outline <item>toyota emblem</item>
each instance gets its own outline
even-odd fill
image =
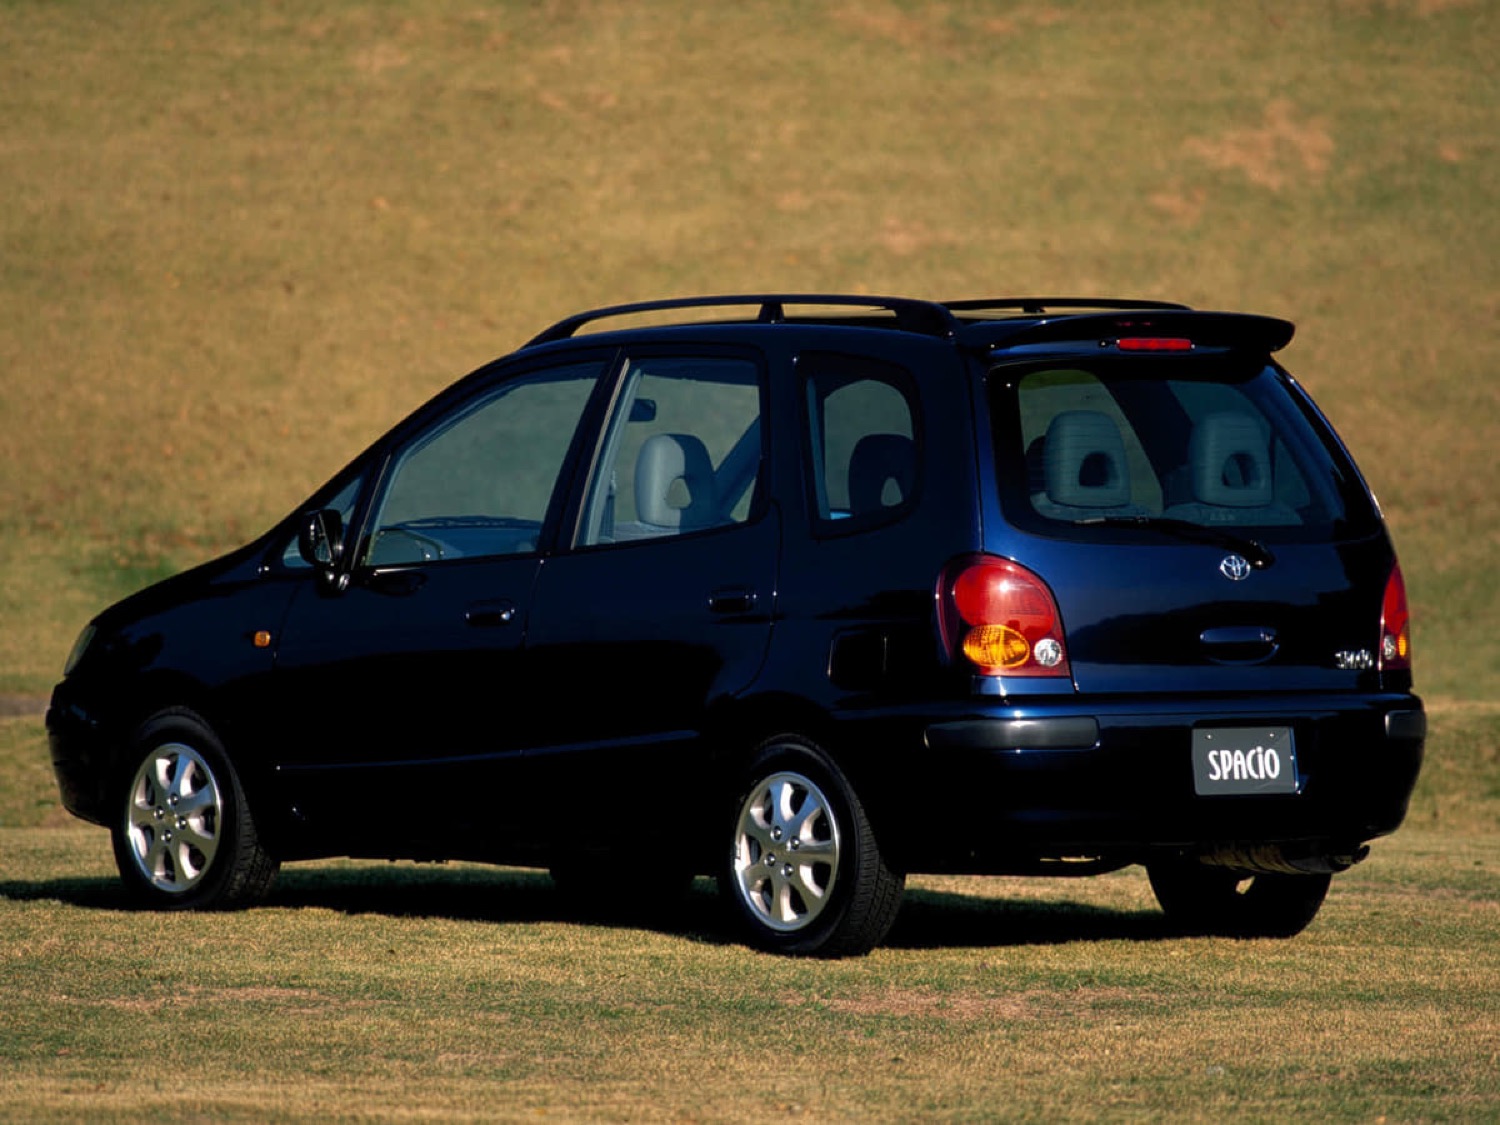
[[[1219,570],[1224,576],[1232,581],[1239,581],[1248,577],[1252,568],[1250,563],[1241,555],[1235,553],[1225,556],[1219,566]]]

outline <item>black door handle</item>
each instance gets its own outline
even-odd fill
[[[710,611],[717,614],[746,614],[753,610],[758,599],[755,590],[740,588],[718,590],[709,595],[708,604]]]
[[[509,600],[479,603],[468,608],[465,613],[465,623],[473,627],[492,628],[509,624],[515,618],[515,607]]]

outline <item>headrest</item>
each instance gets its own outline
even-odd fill
[[[916,468],[915,443],[911,438],[893,433],[874,433],[860,438],[851,454],[848,471],[849,504],[852,513],[858,515],[900,505],[912,498]]]
[[[1206,417],[1197,424],[1190,439],[1189,450],[1195,499],[1203,503],[1229,507],[1263,507],[1274,501],[1273,477],[1266,434],[1255,418],[1239,413],[1217,413]]]
[[[637,458],[635,473],[635,501],[638,519],[642,522],[660,527],[685,529],[707,526],[713,521],[715,504],[713,467],[703,441],[692,435],[665,433],[652,436],[644,443]]]
[[[1131,489],[1126,467],[1124,442],[1114,420],[1102,412],[1080,410],[1061,413],[1052,420],[1047,433],[1044,457],[1046,490],[1051,501],[1059,505],[1088,508],[1117,508],[1131,504]]]

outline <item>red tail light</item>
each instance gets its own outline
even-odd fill
[[[1402,572],[1398,563],[1393,568],[1384,593],[1381,616],[1379,655],[1380,671],[1407,670],[1411,668],[1410,616]]]
[[[977,555],[958,560],[943,571],[938,590],[939,616],[944,645],[953,658],[968,660],[981,675],[1008,676],[1070,676],[1070,670],[1061,620],[1052,592],[1036,574],[1016,563],[993,556]]]

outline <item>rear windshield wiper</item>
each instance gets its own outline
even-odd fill
[[[1136,516],[1109,516],[1081,519],[1072,521],[1075,526],[1095,526],[1143,528],[1181,539],[1209,544],[1238,552],[1256,569],[1265,569],[1274,563],[1275,555],[1257,540],[1237,535],[1221,529],[1170,517],[1140,515]]]

